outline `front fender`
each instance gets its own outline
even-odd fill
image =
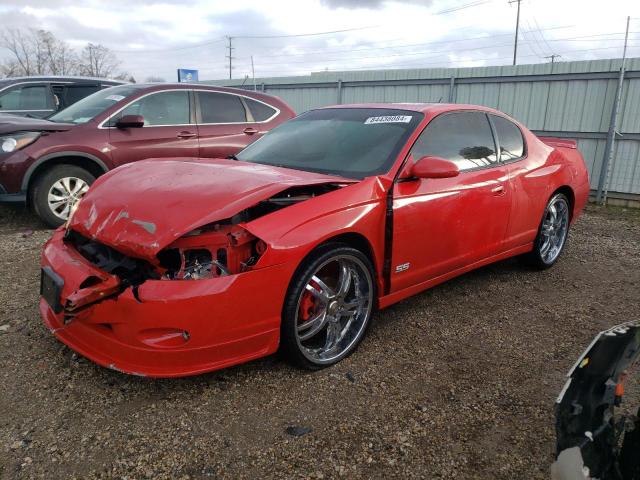
[[[92,154],[85,151],[67,150],[60,150],[45,155],[37,159],[34,163],[30,165],[25,174],[22,181],[22,190],[27,190],[31,179],[34,173],[42,166],[51,161],[61,158],[66,158],[70,157],[77,158],[82,158],[94,164],[104,172],[109,171],[109,159],[96,150]]]
[[[381,273],[384,256],[384,237],[387,190],[389,186],[385,180],[377,177],[371,177],[361,182],[281,210],[243,225],[250,233],[266,242],[269,247],[261,261],[262,265],[278,264],[293,261],[298,263],[316,247],[330,239],[345,234],[355,234],[365,238],[371,248],[374,265],[377,271]]]

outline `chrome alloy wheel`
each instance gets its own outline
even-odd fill
[[[564,196],[558,195],[551,199],[547,208],[541,227],[541,237],[540,256],[543,262],[550,264],[556,260],[562,250],[567,237],[569,222],[569,206]]]
[[[67,220],[72,207],[86,193],[89,188],[89,184],[82,179],[75,177],[64,177],[55,182],[48,191],[47,199],[50,210],[59,218],[63,220]]]
[[[296,325],[296,340],[303,355],[310,361],[319,365],[333,362],[340,357],[345,356],[358,341],[364,332],[372,312],[373,300],[373,290],[372,279],[368,269],[358,258],[350,255],[337,255],[322,263],[309,278],[298,299]]]

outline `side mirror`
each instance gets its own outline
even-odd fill
[[[459,175],[459,167],[452,161],[438,157],[430,156],[426,156],[419,159],[410,169],[410,176],[414,178],[447,178],[454,177]]]
[[[116,128],[140,128],[144,126],[144,117],[141,115],[123,115],[116,123]]]

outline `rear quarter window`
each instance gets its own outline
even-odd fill
[[[267,120],[274,116],[277,112],[276,109],[264,103],[248,98],[244,98],[245,101],[253,117],[256,122],[262,122]]]
[[[495,115],[491,115],[492,120],[496,130],[500,151],[500,159],[504,162],[516,160],[523,157],[525,153],[525,149],[524,140],[520,128],[512,122],[503,117]]]

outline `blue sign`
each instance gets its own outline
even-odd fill
[[[198,80],[198,70],[182,69],[178,69],[177,71],[178,77],[178,81],[181,82],[197,82]]]

